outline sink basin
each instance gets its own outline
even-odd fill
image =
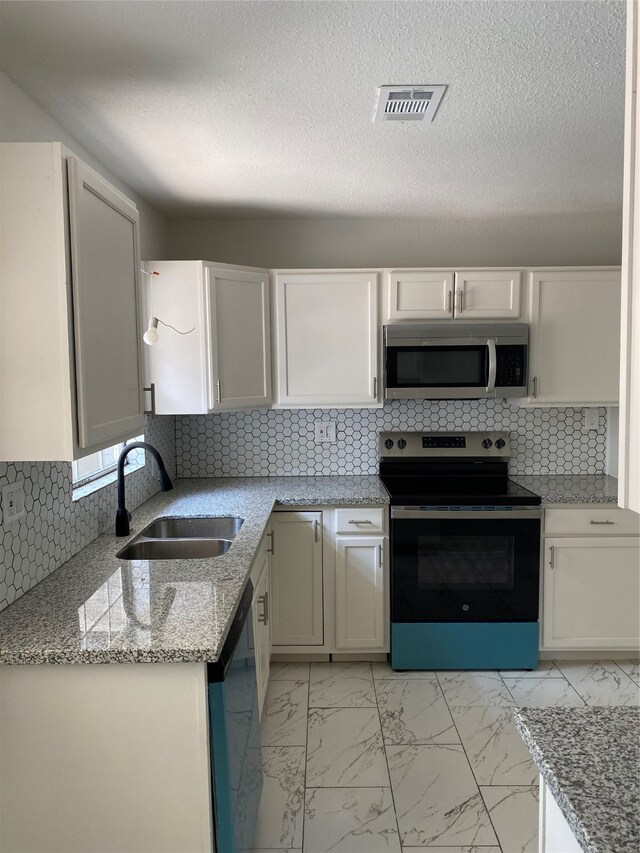
[[[207,517],[195,518],[181,517],[179,518],[160,518],[155,520],[142,531],[140,536],[145,538],[154,540],[177,539],[189,540],[194,539],[216,539],[233,540],[244,523],[244,518],[234,517]]]
[[[231,540],[219,538],[172,538],[164,539],[136,538],[117,553],[116,558],[130,560],[147,560],[192,559],[214,557],[219,556],[228,551],[232,544]]]

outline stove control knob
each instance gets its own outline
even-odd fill
[[[385,448],[389,449],[393,448],[394,444],[393,440],[389,439],[386,439],[384,443]]]
[[[491,448],[493,443],[491,439],[487,438],[482,441],[482,444],[483,448],[487,449]]]
[[[405,440],[401,438],[401,439],[398,440],[397,445],[399,449],[403,450],[406,446],[406,440]]]
[[[496,448],[501,449],[505,446],[506,443],[505,440],[500,438],[496,440],[495,445]]]

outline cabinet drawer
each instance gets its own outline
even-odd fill
[[[351,533],[360,534],[367,534],[384,531],[384,516],[385,510],[381,508],[364,508],[355,507],[351,508],[341,509],[336,510],[336,533],[341,534],[347,534]]]
[[[623,534],[638,535],[640,531],[640,516],[632,511],[623,509],[613,506],[606,508],[600,506],[592,509],[585,508],[575,509],[549,509],[545,511],[545,535],[609,535]]]

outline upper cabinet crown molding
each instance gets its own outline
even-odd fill
[[[133,203],[59,143],[5,143],[0,146],[2,236],[1,240],[2,294],[0,349],[2,398],[0,408],[0,460],[70,460],[134,436],[144,429],[143,371],[139,322],[139,289],[138,210]]]
[[[149,375],[155,389],[155,414],[199,414],[218,411],[265,407],[271,405],[271,360],[269,275],[265,269],[201,261],[149,261],[144,265],[147,272],[158,272],[158,276],[146,276],[146,299],[148,311],[160,320],[158,343],[149,348]]]
[[[275,346],[277,387],[275,406],[280,407],[374,407],[382,405],[380,397],[382,391],[379,380],[378,325],[379,271],[338,270],[298,271],[277,270],[272,272],[274,291]]]
[[[492,270],[488,269],[390,269],[386,271],[387,301],[387,319],[391,321],[437,319],[470,321],[474,320],[517,319],[521,316],[521,270],[503,269]]]

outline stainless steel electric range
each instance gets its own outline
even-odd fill
[[[388,432],[380,433],[380,476],[391,497],[391,665],[393,669],[534,669],[538,661],[538,620],[541,517],[541,498],[508,479],[510,438],[507,432],[442,433]]]

